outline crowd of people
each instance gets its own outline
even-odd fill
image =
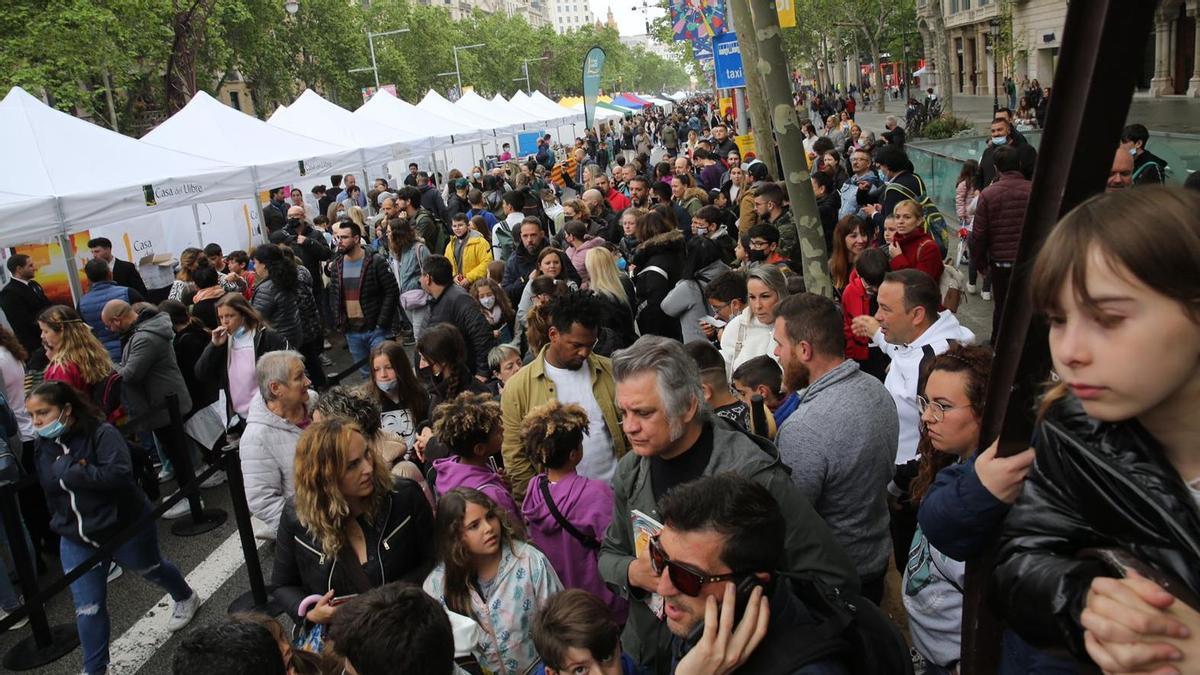
[[[174,673],[490,673],[721,674],[956,673],[961,659],[965,561],[998,546],[991,605],[1006,621],[1001,672],[1191,672],[1200,662],[1200,459],[1194,448],[1200,360],[1199,193],[1133,178],[1166,174],[1138,124],[1125,129],[1108,188],[1060,221],[1034,262],[1033,305],[1049,319],[1052,366],[1031,449],[1003,457],[981,428],[993,355],[956,316],[958,292],[971,292],[982,274],[1001,316],[1036,155],[1006,114],[993,121],[988,151],[960,177],[958,213],[971,263],[966,284],[894,119],[880,139],[854,125],[853,96],[811,99],[814,112],[839,111],[804,125],[836,299],[806,293],[798,270],[800,237],[772,163],[741,153],[711,101],[701,97],[600,127],[566,149],[542,138],[534,154],[437,176],[413,164],[398,185],[379,177],[365,193],[354,176],[335,176],[309,194],[274,190],[262,216],[268,243],[225,254],[217,244],[181,252],[175,283],[151,290],[104,238],[89,241],[88,289],[75,308],[48,301],[29,256],[11,255],[0,302],[11,329],[0,329],[0,419],[10,450],[38,480],[21,492],[21,509],[37,564],[55,557],[70,571],[145,512],[183,465],[206,466],[225,443],[236,442],[256,537],[275,542],[269,585],[286,616],[231,615],[186,632],[173,655]],[[164,588],[175,601],[169,628],[187,627],[202,601],[162,552],[152,523],[71,585],[86,673],[105,673],[110,660],[106,584],[125,568]],[[363,382],[327,385],[329,339],[344,343]],[[15,611],[22,602],[0,569],[0,610]],[[164,516],[186,516],[185,501]]]

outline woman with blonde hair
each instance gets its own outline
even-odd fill
[[[331,417],[309,425],[297,443],[294,466],[295,500],[285,508],[280,522],[272,578],[275,599],[286,608],[303,633],[303,646],[319,653],[326,629],[342,600],[393,581],[420,582],[433,564],[433,526],[430,505],[415,482],[394,478],[383,461],[371,449],[359,426],[341,417]]]
[[[197,288],[192,276],[198,267],[208,265],[208,259],[200,248],[188,247],[180,254],[179,263],[179,270],[168,294],[168,299],[181,301],[186,305],[192,305],[192,298],[196,292]]]
[[[773,331],[775,306],[789,295],[785,274],[776,265],[765,264],[752,267],[747,274],[747,308],[730,320],[721,336],[720,349],[726,362],[729,376],[742,364],[756,357],[766,355],[775,360]]]
[[[42,340],[49,363],[44,375],[44,380],[66,382],[82,393],[90,396],[93,387],[107,378],[114,369],[111,357],[89,326],[85,323],[75,309],[64,305],[54,305],[44,310],[38,317]]]
[[[364,234],[370,231],[366,224],[366,218],[365,213],[361,207],[355,206],[350,206],[345,212],[347,218],[358,225]]]

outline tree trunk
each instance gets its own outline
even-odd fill
[[[102,73],[103,81],[103,85],[105,89],[105,98],[107,111],[110,123],[110,127],[112,131],[119,132],[117,116],[114,103],[111,80],[109,72],[106,68]]]
[[[828,272],[828,262],[824,238],[803,146],[803,136],[792,100],[792,91],[777,13],[769,0],[749,0],[754,26],[754,35],[759,44],[758,59],[751,64],[763,78],[775,134],[780,153],[793,221],[797,229],[799,259],[793,254],[792,266],[798,266],[808,291],[831,298],[834,289]]]
[[[939,72],[940,94],[944,113],[949,115],[953,114],[954,84],[951,79],[950,58],[950,52],[943,21],[939,18],[934,21],[934,39],[937,44],[937,57],[942,64]]]
[[[743,59],[746,84],[745,93],[746,105],[754,135],[754,144],[757,156],[763,159],[770,173],[774,175],[774,161],[767,161],[774,156],[774,143],[763,82],[759,73],[752,65],[758,62],[759,54],[758,42],[754,39],[754,32],[750,9],[747,0],[729,0],[727,5],[730,10]]]
[[[881,53],[878,41],[873,39],[871,35],[867,34],[866,36],[871,53],[874,70],[875,87],[878,92],[876,103],[876,112],[881,113],[885,113],[885,104],[888,94],[885,89],[881,64]]]

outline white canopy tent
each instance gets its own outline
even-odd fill
[[[359,150],[361,165],[366,173],[370,167],[381,173],[389,161],[407,159],[428,154],[433,148],[428,136],[419,136],[360,117],[356,117],[349,111],[326,100],[311,90],[306,89],[291,105],[272,116],[268,123],[302,135],[321,134],[326,141],[342,146]]]
[[[0,246],[46,241],[52,237],[177,207],[248,196],[253,181],[249,168],[231,165],[201,157],[156,147],[105,129],[49,107],[17,86],[0,103],[0,146],[5,149],[5,161],[0,166],[0,185],[13,186],[42,199],[0,201]],[[53,218],[46,208],[44,198],[54,201]]]
[[[357,149],[341,147],[266,123],[223,104],[204,92],[198,92],[186,106],[142,138],[144,142],[168,149],[195,154],[231,164],[249,164],[254,174],[256,191],[286,184],[310,174],[322,176],[361,168],[361,156]]]
[[[422,129],[431,134],[436,145],[434,152],[429,155],[433,165],[432,170],[458,168],[466,173],[470,167],[476,164],[483,155],[481,139],[494,137],[491,128],[478,129],[412,105],[381,89],[375,93],[369,101],[355,111],[353,115],[378,123],[402,129]]]
[[[505,125],[498,123],[491,118],[474,113],[467,109],[458,107],[443,97],[431,88],[416,106],[419,109],[476,129],[492,131],[489,136],[486,132],[482,141],[485,153],[497,154],[500,143],[509,138],[514,138],[512,133],[500,131]]]
[[[525,126],[526,120],[523,116],[519,116],[507,109],[496,106],[472,91],[468,91],[453,104],[457,108],[468,111],[481,117],[493,120],[497,133],[510,134],[516,134],[526,130]]]
[[[595,118],[598,120],[610,119],[615,118],[620,119],[624,119],[624,114],[614,110],[597,106],[595,110]],[[581,103],[570,108],[582,114],[584,111],[584,105]]]
[[[547,97],[539,91],[534,91],[530,96],[531,101],[545,110],[549,114],[555,112],[564,112],[571,119],[572,123],[578,124],[583,121],[582,113],[561,105]]]
[[[272,113],[267,120],[269,122],[286,109],[287,106],[280,104]]]
[[[523,91],[518,90],[507,103],[511,106],[518,109],[551,126],[560,126],[568,123],[572,116],[565,108],[561,112],[544,110],[538,105]]]

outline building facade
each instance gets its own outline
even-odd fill
[[[445,8],[450,16],[451,20],[458,21],[469,18],[475,9],[490,13],[502,13],[508,16],[523,16],[532,27],[537,28],[547,25],[551,22],[547,5],[552,0],[417,0],[423,5]]]
[[[925,82],[936,88],[949,88],[956,93],[972,95],[992,95],[997,66],[992,45],[998,30],[999,14],[999,0],[917,0],[918,29],[925,45],[934,47],[932,54],[926,53],[927,60]],[[1005,73],[999,73],[1001,79]]]
[[[1143,76],[1138,85],[1148,87],[1150,94],[1154,96],[1185,95],[1192,97],[1200,97],[1200,38],[1197,21],[1200,16],[1200,0],[1162,0],[1155,17],[1153,38],[1145,53]]]
[[[555,30],[561,34],[580,29],[585,26],[594,25],[597,20],[590,7],[588,0],[545,0],[549,11],[549,19]]]

